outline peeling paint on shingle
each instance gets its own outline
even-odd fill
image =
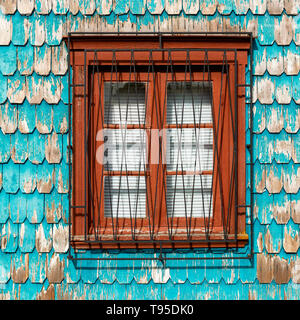
[[[42,223],[37,227],[36,232],[36,248],[39,253],[46,252],[46,253],[50,251],[52,247],[52,238],[46,238],[45,235],[45,231]]]
[[[54,224],[53,229],[53,247],[56,253],[66,253],[69,248],[69,229],[68,225],[57,224]]]
[[[266,127],[270,133],[278,133],[282,130],[284,122],[284,119],[282,106],[274,104],[273,106],[266,108]]]
[[[281,14],[283,10],[285,5],[285,1],[283,0],[267,0],[267,9],[269,13],[269,14],[274,15],[279,15]]]
[[[55,300],[55,288],[53,284],[49,284],[46,290],[44,287],[43,287],[41,291],[37,294],[36,299],[37,300]]]
[[[300,197],[299,199],[297,194],[297,197],[292,199],[291,202],[291,216],[294,222],[295,223],[300,224]]]
[[[294,258],[291,263],[291,278],[293,282],[293,283],[300,284],[300,259],[299,257],[295,257],[295,261]]]
[[[291,277],[291,267],[288,260],[283,258],[281,258],[277,255],[275,255],[273,260],[274,268],[274,279],[277,284],[279,284],[288,283]]]
[[[279,18],[275,18],[275,22],[274,31],[275,39],[278,45],[288,45],[291,43],[293,36],[294,33],[293,28],[292,18],[287,16],[288,15],[284,14]]]
[[[250,0],[250,6],[249,6],[252,13],[262,15],[266,12],[267,4],[267,0]]]
[[[62,261],[60,258],[60,255],[59,255],[55,253],[50,257],[48,253],[47,273],[47,278],[50,284],[51,283],[61,283],[64,278],[64,271],[65,261],[62,257]]]
[[[17,0],[1,0],[0,3],[0,10],[1,10],[3,14],[14,14],[16,10],[16,6]]]
[[[34,52],[34,70],[37,74],[42,75],[47,75],[50,73],[51,69],[51,49],[52,48],[45,44],[44,45],[39,47],[35,47]]]
[[[16,108],[7,102],[5,105],[1,105],[0,108],[0,126],[4,134],[5,133],[13,133],[16,131],[17,127],[17,108]]]
[[[17,6],[19,13],[23,14],[24,15],[30,15],[32,12],[34,8],[35,0],[17,0]]]
[[[285,171],[284,174],[284,188],[287,193],[297,193],[299,189],[300,185],[300,167],[298,168],[291,166],[290,165],[289,172]]]
[[[52,5],[52,0],[35,0],[35,9],[38,14],[43,14],[43,15],[47,14],[51,11]]]
[[[168,268],[164,268],[160,266],[160,263],[154,260],[153,262],[152,260],[151,276],[154,283],[165,283],[169,280],[170,276],[170,269]]]
[[[52,72],[56,75],[62,75],[66,74],[68,66],[67,55],[67,48],[65,43],[63,41],[62,44],[60,46],[56,46],[52,47],[52,63],[51,68]]]
[[[25,254],[20,256],[20,261],[17,261],[18,258],[15,258],[11,265],[11,276],[15,284],[16,283],[24,283],[27,281],[29,274],[29,254]],[[16,267],[16,263],[18,262],[18,264]]]
[[[61,159],[61,150],[60,150],[58,138],[61,138],[60,134],[59,137],[55,132],[51,135],[48,135],[48,137],[45,142],[45,156],[48,162],[51,163],[59,163]]]
[[[45,40],[45,32],[46,34],[45,27],[45,16],[41,15],[38,15],[34,13],[30,18],[29,37],[30,43],[35,46],[42,46]]]
[[[4,15],[0,10],[0,35],[1,33],[0,41],[0,45],[7,45],[10,43],[12,35],[12,24],[11,17],[9,14],[8,16]]]
[[[295,253],[298,251],[300,243],[299,232],[297,231],[293,236],[291,228],[288,229],[287,226],[285,226],[284,231],[284,235],[283,246],[284,250],[288,253]],[[299,231],[299,228],[298,229]]]
[[[264,253],[260,253],[258,254],[257,255],[257,278],[260,284],[261,283],[270,283],[273,279],[273,258],[269,255],[265,255]]]

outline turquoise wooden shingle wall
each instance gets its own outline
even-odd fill
[[[300,299],[300,286],[299,228],[300,222],[300,77],[300,33],[299,0],[134,0],[0,0],[0,234],[1,238],[0,261],[0,298],[7,299],[232,299]],[[69,126],[68,119],[68,106],[67,50],[62,38],[69,31],[251,31],[255,37],[254,50],[254,88],[253,92],[254,112],[254,259],[252,265],[246,260],[167,261],[166,268],[158,261],[68,261],[68,175],[67,150]],[[86,257],[93,257],[102,253],[85,252]],[[127,256],[134,253],[114,253],[113,256]],[[175,258],[178,254],[190,256],[194,253],[172,253]],[[139,257],[148,254],[140,252]]]

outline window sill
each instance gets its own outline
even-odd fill
[[[109,233],[99,230],[98,235],[90,234],[87,237],[78,235],[71,238],[71,245],[77,249],[144,249],[175,248],[223,248],[227,247],[231,248],[238,247],[243,247],[247,245],[249,239],[248,234],[244,233],[234,234],[228,234],[225,238],[223,233],[219,232],[210,233],[208,238],[201,229],[195,231],[194,229],[189,238],[186,232],[186,228],[182,229],[177,228],[173,230],[172,237],[170,237],[167,229],[161,230],[151,239],[149,232],[136,232],[135,237],[133,238],[131,229],[124,228],[120,234],[120,229],[118,229],[118,235],[115,239],[112,232]]]

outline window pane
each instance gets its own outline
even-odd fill
[[[167,129],[167,170],[172,171],[183,171],[181,170],[190,171],[198,171],[213,170],[213,128],[179,128],[177,129]]]
[[[167,86],[167,124],[205,123],[212,123],[211,100],[211,83],[207,82],[170,82]]]
[[[212,175],[206,175],[169,175],[167,178],[167,211],[169,217],[208,217],[212,214]]]
[[[105,143],[104,148],[104,157],[105,169],[108,170],[124,171],[128,170],[137,171],[144,171],[144,167],[146,158],[146,137],[145,130],[137,129],[129,129],[124,128],[120,129],[104,129],[104,139]]]
[[[133,218],[137,217],[140,218],[144,218],[146,215],[146,190],[145,177],[143,176],[140,177],[136,176],[104,176],[104,213],[105,217]]]
[[[107,124],[143,124],[145,119],[145,83],[129,82],[120,82],[110,83],[106,82],[104,85],[104,122]]]

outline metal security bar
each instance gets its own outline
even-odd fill
[[[249,83],[238,83],[238,49],[186,48],[163,48],[149,48],[79,49],[83,58],[83,82],[74,82],[71,75],[71,65],[69,60],[69,124],[75,107],[71,102],[71,89],[77,87],[83,88],[84,112],[81,117],[84,124],[84,168],[84,204],[80,206],[72,203],[70,194],[70,210],[82,207],[84,214],[84,235],[80,238],[72,235],[70,214],[70,241],[103,245],[104,249],[117,248],[125,244],[130,248],[153,248],[161,252],[165,248],[192,248],[203,245],[212,248],[222,246],[238,250],[239,235],[238,231],[239,207],[250,208],[250,254],[236,258],[251,258],[253,254],[252,225],[252,165],[250,174],[251,188],[250,204],[238,203],[238,155],[238,107],[238,91],[240,87],[249,88],[250,128],[250,161],[252,164],[252,48],[250,48]],[[226,174],[224,174],[224,134],[230,146],[226,151],[229,161]],[[70,46],[72,32],[68,38],[69,54],[77,51]],[[72,166],[70,165],[70,185],[72,185]],[[163,34],[159,33],[158,38],[161,44]],[[68,163],[72,163],[70,151]]]

